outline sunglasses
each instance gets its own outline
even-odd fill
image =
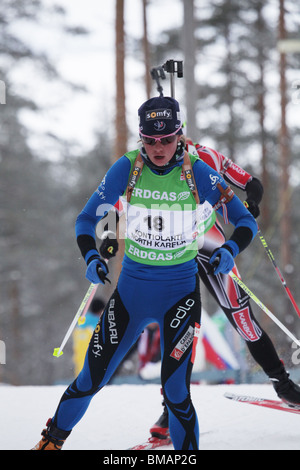
[[[172,133],[161,137],[157,137],[145,135],[141,133],[140,134],[140,135],[142,142],[148,145],[152,146],[156,144],[156,142],[160,142],[163,145],[167,145],[175,141],[177,137],[177,134],[181,128],[181,127]]]

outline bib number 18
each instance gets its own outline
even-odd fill
[[[163,231],[165,227],[164,228],[164,224],[163,217],[159,216],[155,216],[153,217],[150,215],[144,218],[144,222],[146,223],[149,230],[155,230],[159,232]]]

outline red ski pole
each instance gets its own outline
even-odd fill
[[[282,284],[285,289],[288,296],[293,306],[299,317],[300,317],[300,311],[298,306],[290,290],[287,285],[285,280],[280,269],[279,268],[271,251],[261,231],[258,226],[258,234],[261,242],[264,247],[271,262]]]

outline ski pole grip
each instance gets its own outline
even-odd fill
[[[100,266],[98,266],[97,269],[97,273],[100,279],[103,284],[105,283],[105,281],[109,282],[111,285],[111,281],[106,277],[106,274]]]
[[[213,262],[214,263],[209,264],[207,271],[208,274],[210,275],[214,274],[214,273],[220,262],[221,258],[220,256],[217,256]]]
[[[219,256],[217,256],[213,263],[212,264],[212,265],[214,269],[215,272],[215,269],[219,266],[221,259],[221,257]]]

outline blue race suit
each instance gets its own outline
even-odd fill
[[[175,449],[198,449],[199,441],[198,419],[190,395],[190,380],[193,358],[193,336],[195,325],[200,324],[201,305],[199,288],[197,262],[193,259],[184,263],[168,266],[150,266],[136,262],[125,255],[122,268],[116,289],[109,301],[92,337],[81,373],[67,389],[63,395],[53,418],[53,424],[59,429],[70,431],[82,417],[87,409],[92,398],[109,380],[115,370],[148,323],[155,322],[159,324],[161,335],[162,369],[161,375],[164,399],[169,411],[169,425],[171,438]],[[123,155],[110,169],[78,217],[76,223],[76,233],[79,246],[86,262],[91,255],[96,254],[95,227],[99,221],[117,201],[126,189],[131,169],[131,165],[127,157]],[[236,227],[229,243],[235,255],[245,249],[257,232],[257,226],[254,218],[237,197],[233,197],[226,205],[228,219]],[[216,185],[218,181],[224,189],[227,186],[222,177],[202,161],[198,160],[192,165],[201,205],[206,200],[213,206],[221,199],[221,194]],[[103,207],[108,207],[104,212]]]

